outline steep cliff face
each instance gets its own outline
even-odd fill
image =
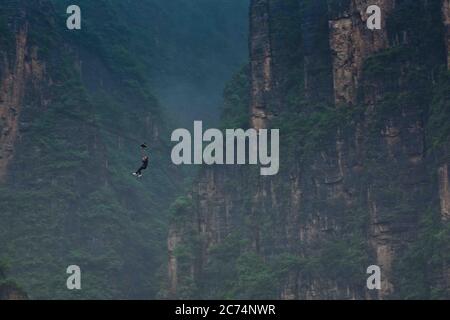
[[[450,180],[449,171],[449,145],[447,144],[444,148],[443,154],[442,161],[438,170],[439,179],[440,201],[442,219],[446,221],[450,218],[450,201],[449,178]],[[445,31],[445,42],[447,54],[447,63],[449,71],[450,69],[450,1],[444,0],[442,3],[442,12],[443,20]]]
[[[157,269],[165,262],[162,258],[165,251],[165,222],[160,218],[177,186],[169,164],[163,155],[168,152],[162,137],[166,137],[164,120],[155,97],[150,93],[148,79],[141,74],[139,58],[132,54],[130,38],[119,37],[124,27],[119,23],[110,26],[104,21],[119,21],[115,15],[116,3],[89,3],[91,15],[83,16],[83,23],[92,27],[75,31],[66,29],[66,2],[45,0],[35,1],[9,0],[0,3],[0,178],[0,258],[9,261],[8,277],[22,288],[31,299],[144,298],[155,297],[159,288]],[[139,153],[139,145],[144,141],[153,145],[153,161],[160,163],[160,171],[154,174],[152,181],[138,183],[130,174]],[[68,291],[65,284],[67,266],[77,264],[88,276],[84,278],[82,292]],[[12,297],[21,296],[10,288],[3,287],[0,294]],[[111,27],[116,28],[111,37]]]
[[[2,5],[0,44],[0,184],[6,183],[8,175],[10,163],[14,161],[16,144],[20,138],[20,133],[25,125],[21,120],[21,115],[26,103],[29,103],[29,96],[36,95],[37,108],[40,109],[45,106],[47,97],[45,91],[49,84],[49,79],[46,79],[45,63],[38,56],[38,47],[30,43],[30,24],[29,15],[32,8],[39,10],[48,10],[48,5],[41,3],[29,6],[24,4],[19,12],[11,1]],[[15,282],[5,280],[4,270],[0,265],[0,300],[23,300],[28,299],[27,294],[17,286]]]
[[[448,163],[445,163],[440,166],[438,170],[439,182],[440,198],[440,202],[442,219],[446,221],[450,218],[450,192],[449,179],[450,179],[448,167]]]
[[[443,138],[444,147],[441,147],[440,157],[438,157],[438,176],[439,190],[440,206],[441,218],[444,225],[448,225],[448,221],[450,220],[450,173],[449,169],[450,165],[450,139],[444,135]],[[447,67],[450,71],[450,2],[446,0],[442,0],[442,13],[445,31],[444,30],[446,48],[447,62]],[[437,279],[441,284],[442,291],[446,292],[450,292],[450,263],[447,261],[443,263],[443,269],[442,276]],[[445,105],[445,101],[441,103]],[[446,109],[448,111],[448,104]]]
[[[302,46],[288,50],[284,49],[292,43],[301,43],[300,24],[297,18],[300,8],[298,2],[273,0],[251,1],[250,8],[250,83],[251,87],[250,98],[250,126],[258,129],[268,127],[272,118],[282,110],[286,95],[292,82],[286,75],[301,71],[300,67],[303,63],[299,53]],[[296,64],[289,63],[296,60]],[[285,32],[290,29],[290,33]]]
[[[394,31],[386,22],[395,8],[394,1],[379,1],[375,3],[364,1],[351,1],[348,10],[344,10],[330,21],[330,45],[334,53],[333,60],[333,71],[335,104],[340,107],[363,105],[366,113],[363,120],[357,124],[358,129],[367,132],[371,129],[380,130],[381,136],[363,134],[342,142],[356,145],[355,153],[360,155],[358,162],[364,171],[379,168],[376,175],[367,174],[367,183],[364,187],[367,191],[367,204],[369,212],[368,240],[374,256],[374,263],[382,268],[384,277],[382,287],[378,294],[379,298],[385,298],[394,292],[392,277],[394,257],[413,239],[426,198],[422,195],[428,184],[424,162],[425,150],[424,139],[423,116],[419,110],[425,110],[426,106],[400,103],[385,100],[389,95],[398,96],[402,94],[408,95],[411,85],[410,80],[400,72],[395,73],[396,80],[382,75],[372,75],[367,66],[371,64],[370,58],[377,59],[377,53],[388,52],[390,46],[399,47],[408,45],[409,30],[400,25]],[[370,4],[376,4],[381,8],[382,16],[381,30],[370,31],[366,25],[367,17],[366,10]],[[407,61],[397,61],[391,72],[407,67]],[[356,177],[353,168],[348,168],[345,180],[354,181]],[[405,208],[399,208],[397,203],[393,203],[386,199],[389,192],[397,201],[404,203]],[[389,111],[381,110],[383,103],[387,104]],[[392,219],[391,216],[405,215],[399,219]],[[352,139],[361,140],[357,145]],[[376,160],[370,153],[375,152]],[[374,127],[374,120],[379,122]],[[377,119],[380,115],[385,119]],[[385,63],[380,58],[380,64]]]
[[[19,129],[19,120],[26,94],[34,90],[39,91],[39,86],[44,86],[45,64],[38,59],[36,47],[28,43],[29,31],[29,26],[26,20],[26,16],[28,12],[24,10],[19,17],[15,17],[9,23],[13,25],[14,31],[9,31],[14,33],[15,48],[15,56],[8,55],[8,48],[3,48],[1,53],[0,82],[0,130],[1,134],[0,139],[0,181],[4,181],[7,171],[8,163],[14,158],[14,145],[18,137]]]
[[[450,1],[446,0],[442,0],[442,11],[443,21],[445,29],[445,35],[446,39],[445,42],[447,50],[447,54],[448,53],[450,52]],[[447,63],[450,64],[450,56],[447,56]],[[449,64],[449,69],[450,67],[450,65]]]
[[[333,53],[333,65],[334,95],[336,104],[355,104],[357,101],[357,92],[363,69],[363,63],[368,56],[389,46],[386,24],[386,18],[390,13],[395,2],[391,0],[383,0],[379,1],[347,1],[348,4],[338,8],[331,14],[329,23],[330,33],[330,47]],[[381,8],[382,16],[382,21],[381,30],[373,32],[367,29],[367,18],[368,20],[367,8],[371,5],[376,5]]]
[[[250,33],[253,40],[250,42],[251,62],[252,88],[251,119],[252,127],[258,128],[262,128],[266,127],[266,120],[268,116],[267,101],[271,92],[273,84],[272,63],[272,54],[269,19],[270,1],[266,0],[252,1],[251,15],[250,19],[251,23],[251,29]]]
[[[253,51],[249,79],[251,85],[250,120],[255,129],[267,126],[281,128],[281,171],[277,177],[260,177],[250,168],[204,168],[190,196],[192,203],[185,206],[183,227],[172,229],[172,237],[185,248],[180,258],[172,254],[170,266],[173,271],[182,259],[186,273],[178,272],[176,279],[172,278],[172,294],[181,288],[184,296],[249,298],[330,299],[448,298],[448,280],[446,247],[449,239],[445,220],[448,192],[448,165],[437,160],[428,144],[436,123],[442,123],[448,103],[437,75],[446,63],[441,1],[285,1],[290,15],[275,15],[271,11],[277,1],[256,1],[252,3],[250,45]],[[366,289],[366,268],[374,264],[382,268],[382,290],[370,291]],[[366,8],[374,3],[382,8],[382,30],[368,30]],[[295,34],[298,41],[274,48],[275,39],[286,39],[288,33]],[[276,51],[285,58],[277,64]],[[255,117],[255,111],[263,110],[263,117]],[[442,150],[442,144],[435,144],[436,150]],[[412,16],[417,17],[415,23],[409,23]],[[437,92],[444,98],[432,98]],[[268,117],[268,110],[277,112]],[[441,107],[431,107],[438,101]]]

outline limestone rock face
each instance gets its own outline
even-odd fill
[[[257,128],[263,128],[266,126],[267,112],[267,99],[271,92],[273,83],[272,64],[272,53],[269,20],[269,0],[254,0],[251,5],[251,46],[250,44],[251,60],[252,88],[251,119],[252,127]]]
[[[363,63],[368,56],[389,46],[386,24],[386,19],[394,5],[395,1],[391,0],[378,0],[376,1],[350,1],[349,6],[342,11],[331,16],[329,21],[330,31],[330,45],[333,55],[334,95],[336,104],[356,104],[358,84],[361,79]],[[382,11],[382,25],[381,30],[369,30],[367,27],[367,8],[371,5],[376,5],[380,7]]]
[[[250,122],[254,128],[270,127],[279,113],[283,114],[287,93],[304,99],[296,106],[301,118],[324,104],[341,111],[358,112],[358,117],[347,121],[351,129],[340,126],[323,140],[313,153],[285,163],[279,175],[269,179],[250,174],[250,168],[204,168],[192,190],[193,207],[190,227],[200,240],[198,250],[193,256],[194,282],[207,291],[211,275],[210,266],[219,263],[216,250],[236,237],[245,242],[244,248],[237,246],[233,250],[257,255],[262,263],[276,264],[288,257],[291,264],[283,265],[285,272],[272,297],[284,299],[386,299],[402,296],[405,284],[402,273],[410,260],[406,260],[420,239],[422,222],[431,207],[438,208],[443,226],[449,218],[449,181],[448,158],[444,156],[438,161],[426,152],[427,124],[422,114],[428,110],[430,102],[418,98],[399,100],[414,95],[417,77],[410,74],[415,59],[402,53],[403,47],[410,51],[413,41],[424,41],[404,24],[402,14],[414,8],[419,16],[425,12],[436,18],[444,12],[443,18],[432,22],[437,29],[449,24],[449,2],[444,0],[442,8],[426,1],[399,4],[393,0],[284,1],[284,9],[290,8],[289,15],[283,14],[277,1],[253,0],[251,7],[250,47],[251,51],[251,88]],[[424,286],[441,290],[441,297],[448,297],[448,267],[440,265],[428,275],[430,279]],[[377,264],[382,270],[382,290],[371,291],[366,288],[366,267]],[[369,30],[366,25],[367,17],[366,9],[370,5],[378,5],[382,11],[382,30]],[[440,54],[422,53],[436,67],[447,63]],[[445,35],[437,41],[436,47],[449,44]],[[333,274],[334,264],[345,266],[338,274]],[[288,35],[301,34],[287,45]],[[302,79],[297,83],[289,81],[294,75]],[[242,267],[238,258],[230,267]],[[422,71],[433,78],[431,67]],[[354,275],[342,276],[354,268]],[[340,259],[332,254],[346,255]],[[173,281],[175,293],[178,285]]]
[[[446,221],[450,219],[450,192],[449,188],[450,182],[449,168],[450,162],[450,141],[445,147],[443,152],[442,163],[438,169],[439,180],[440,200],[442,218]],[[442,8],[443,22],[445,29],[445,42],[447,54],[447,61],[449,71],[450,69],[450,0],[443,0],[442,3]]]
[[[447,55],[448,57],[447,62],[450,70],[450,1],[448,0],[443,0],[442,2],[442,6],[443,24],[444,22],[446,40],[445,42],[447,50]]]
[[[289,72],[297,71],[302,58],[298,54],[298,50],[286,51],[286,47],[293,43],[301,42],[300,34],[295,30],[299,27],[297,17],[300,11],[299,3],[293,1],[271,0],[252,0],[250,6],[250,32],[249,36],[250,60],[250,79],[251,83],[250,122],[251,127],[258,129],[270,126],[270,122],[283,108],[285,94],[290,85],[285,76]],[[295,66],[291,65],[293,60],[297,60]],[[291,33],[285,33],[287,29],[291,29]]]
[[[449,171],[449,167],[447,163],[441,165],[438,170],[439,177],[439,181],[440,199],[442,219],[445,220],[449,220],[450,218],[450,193],[449,178],[450,180]]]
[[[35,90],[40,92],[44,86],[45,68],[45,64],[38,59],[37,52],[37,48],[28,43],[29,31],[29,27],[25,17],[21,17],[12,22],[16,25],[15,40],[15,49],[14,56],[9,55],[5,50],[0,51],[1,63],[0,72],[0,181],[6,176],[8,163],[14,158],[14,145],[20,134],[20,117],[27,94]],[[42,99],[42,105],[46,99]],[[26,15],[26,11],[22,14]]]

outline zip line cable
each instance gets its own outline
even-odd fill
[[[132,141],[139,145],[142,145],[142,141],[140,141],[135,138],[128,135],[121,133],[116,130],[111,129],[92,122],[90,122],[94,120],[86,119],[85,117],[63,110],[52,110],[53,113],[59,114],[65,117],[66,119],[85,124],[90,127],[98,130],[107,132],[120,138],[127,140]],[[178,186],[171,177],[166,170],[167,169],[161,166],[161,170],[175,188],[178,188]],[[161,149],[158,147],[154,147],[150,146],[151,149],[156,150]]]
[[[84,124],[92,128],[98,129],[98,130],[107,132],[111,134],[127,140],[135,142],[140,145],[144,141],[140,141],[135,138],[112,129],[98,124],[93,123],[94,120],[87,119],[82,116],[66,111],[62,110],[52,110],[52,112],[65,116],[66,119],[76,121]]]

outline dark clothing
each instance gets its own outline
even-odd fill
[[[136,174],[138,175],[142,175],[142,170],[145,170],[147,168],[142,166],[137,170]]]
[[[147,168],[149,160],[147,157],[146,159],[142,161],[143,165],[142,163],[142,168],[145,169]]]
[[[147,157],[146,159],[142,161],[142,165],[141,166],[136,172],[136,174],[141,175],[142,175],[142,170],[143,170],[147,169],[149,160]]]

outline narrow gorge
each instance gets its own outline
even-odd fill
[[[62,299],[66,300],[115,299],[157,299],[166,297],[166,240],[168,229],[168,209],[173,200],[180,194],[192,173],[175,167],[170,159],[170,131],[191,119],[202,118],[207,123],[217,122],[223,84],[246,59],[247,43],[246,14],[248,3],[242,0],[197,0],[193,1],[177,0],[110,1],[104,0],[0,0],[0,300],[28,299],[33,300]],[[150,164],[141,180],[131,174],[141,162],[140,145],[145,142],[149,146]],[[67,284],[70,266],[78,266],[82,274],[82,289],[71,290]],[[67,22],[72,16],[72,6],[79,7],[81,28],[69,28]]]
[[[337,300],[450,299],[450,0],[129,0],[0,0],[0,300],[39,299],[95,300],[140,299],[236,299]],[[261,176],[259,166],[245,165],[177,166],[171,157],[171,133],[196,121],[202,121],[205,129],[280,129],[280,171],[274,176]],[[66,268],[75,265],[82,271],[82,290],[68,290]],[[67,6],[77,4],[81,9],[81,29],[67,29]],[[380,266],[382,288],[373,291],[367,287],[368,266]],[[381,29],[369,29],[370,5],[381,9]],[[151,158],[142,178],[132,175],[142,158],[146,151]],[[201,141],[194,148],[202,151]],[[145,141],[147,150],[139,149]]]

